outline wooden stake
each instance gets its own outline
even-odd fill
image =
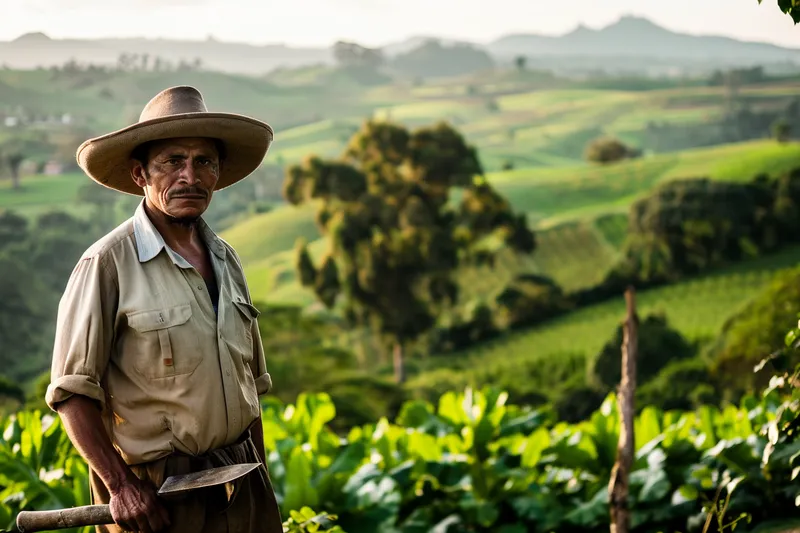
[[[636,387],[636,363],[638,351],[638,339],[637,334],[638,318],[636,314],[635,291],[630,286],[625,293],[626,307],[626,318],[623,330],[621,380],[617,396],[617,400],[621,423],[617,451],[617,459],[611,473],[609,484],[609,497],[611,521],[610,533],[628,533],[630,526],[630,510],[628,506],[629,476],[633,461],[635,440],[634,431],[634,395]]]

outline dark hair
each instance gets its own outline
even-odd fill
[[[148,141],[136,146],[131,152],[130,157],[135,160],[139,161],[145,168],[149,162],[149,152],[151,147],[162,140],[154,140],[152,141]],[[224,160],[227,154],[225,144],[220,139],[214,138],[209,139],[213,141],[217,151],[220,162]]]

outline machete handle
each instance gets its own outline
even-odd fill
[[[115,523],[110,511],[109,505],[89,505],[66,509],[39,511],[21,511],[16,517],[16,527],[20,533],[29,533],[76,527],[111,524]]]

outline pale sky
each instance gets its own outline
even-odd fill
[[[256,44],[279,43],[300,46],[328,46],[339,39],[353,40],[367,46],[377,46],[415,35],[436,35],[441,37],[486,42],[508,33],[535,33],[555,35],[572,30],[579,24],[594,28],[602,27],[625,15],[644,16],[671,30],[694,34],[722,35],[800,48],[800,25],[795,26],[789,17],[780,12],[775,0],[724,0],[344,0],[0,0],[4,15],[0,20],[0,40],[9,40],[28,32],[40,31],[56,38],[136,37],[166,37],[197,40],[212,36],[218,40],[248,42]]]

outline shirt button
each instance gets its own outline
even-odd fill
[[[197,288],[198,290],[202,291],[203,289],[201,285],[198,285]]]

